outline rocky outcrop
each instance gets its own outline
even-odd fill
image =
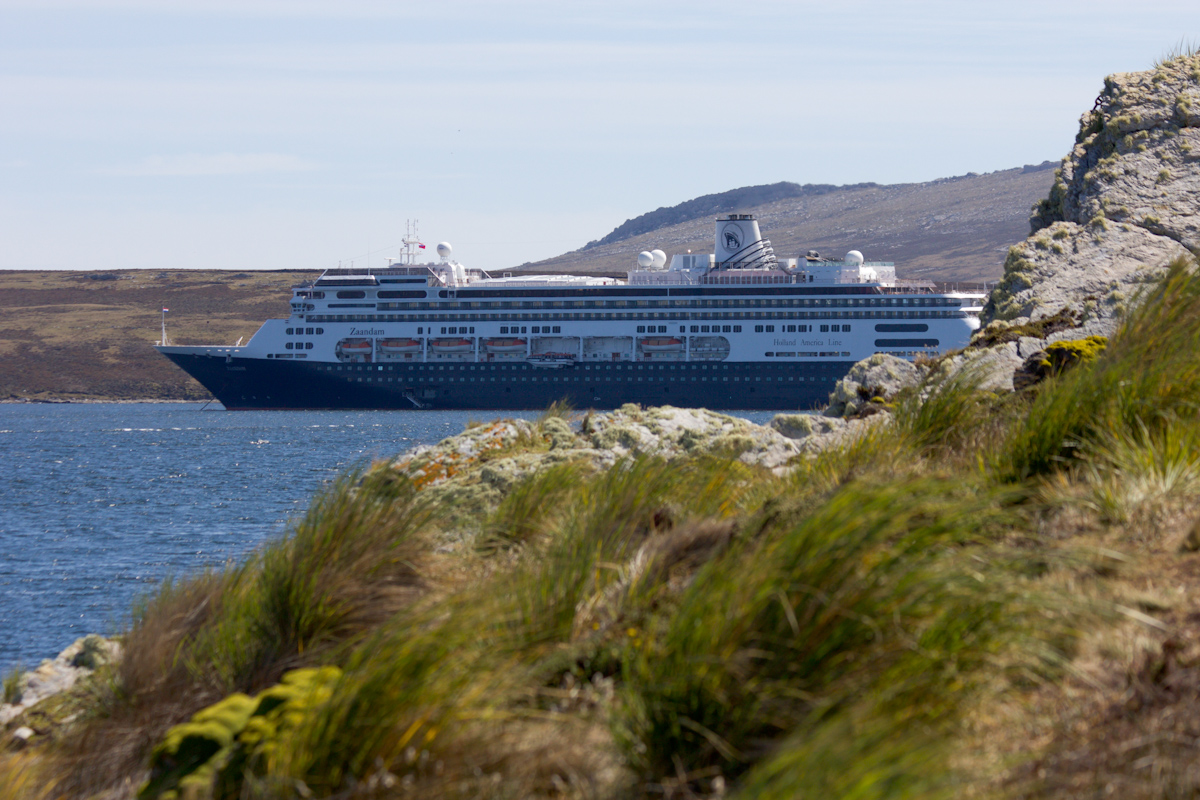
[[[6,702],[0,706],[0,726],[7,725],[28,709],[50,697],[73,688],[78,681],[92,673],[95,669],[120,657],[121,647],[118,642],[95,635],[89,635],[75,641],[54,659],[46,659],[35,669],[16,676],[11,688],[6,681]]]
[[[1094,109],[1083,115],[1076,143],[1059,168],[1049,197],[1034,207],[1031,236],[1007,254],[1004,277],[988,301],[984,320],[1026,321],[1052,315],[1065,307],[1078,315],[1081,330],[1055,333],[1050,339],[1113,334],[1124,311],[1146,283],[1155,279],[1172,258],[1200,251],[1200,56],[1181,56],[1145,72],[1119,74],[1108,77]]]
[[[648,456],[669,460],[701,454],[733,459],[780,474],[789,470],[794,460],[849,441],[888,416],[852,420],[808,414],[780,414],[766,426],[708,410],[665,407],[646,408],[630,404],[609,413],[592,413],[572,419],[550,416],[537,421],[507,419],[479,425],[433,445],[417,447],[392,462],[391,467],[407,475],[441,505],[465,516],[495,507],[511,489],[530,474],[566,464],[584,473],[606,469],[625,457]]]
[[[923,376],[922,370],[910,362],[889,354],[877,353],[855,364],[843,379],[838,381],[829,399],[829,404],[824,413],[827,417],[851,417],[861,413],[873,404],[881,404],[891,400],[903,389],[916,386]]]

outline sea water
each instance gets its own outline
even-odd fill
[[[506,417],[535,418],[539,412],[393,411],[227,412],[198,404],[0,404],[0,674],[19,666],[29,669],[86,633],[115,634],[127,625],[132,604],[169,576],[181,577],[240,558],[269,538],[283,534],[289,517],[302,514],[316,491],[347,469],[461,432],[468,421]],[[763,424],[776,412],[744,412],[737,415]]]

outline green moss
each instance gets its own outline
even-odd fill
[[[285,674],[280,683],[252,698],[238,693],[196,713],[189,722],[171,728],[162,742],[153,749],[149,779],[137,796],[143,800],[178,800],[213,797],[223,800],[241,797],[244,775],[248,769],[264,769],[273,765],[282,738],[295,732],[312,710],[329,698],[332,686],[341,676],[341,670],[334,667],[299,669]]]
[[[237,692],[216,704],[196,713],[189,722],[171,728],[164,739],[152,752],[150,777],[137,796],[143,800],[158,798],[166,800],[192,796],[206,787],[211,787],[219,769],[223,767],[231,754],[238,735],[244,728],[256,705],[254,699]]]
[[[1050,344],[1045,350],[1045,356],[1043,364],[1057,373],[1077,364],[1093,362],[1107,347],[1109,339],[1105,336],[1090,336],[1084,339],[1060,341]]]
[[[1021,325],[1014,326],[999,322],[995,322],[978,332],[973,338],[969,346],[973,348],[985,348],[1016,341],[1024,337],[1029,337],[1043,339],[1057,332],[1078,326],[1078,316],[1066,306],[1053,315],[1030,321]]]

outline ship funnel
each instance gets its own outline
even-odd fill
[[[717,218],[716,223],[715,259],[719,268],[738,269],[770,269],[776,265],[776,258],[768,240],[762,239],[758,223],[754,216],[749,214],[731,214],[724,218]]]

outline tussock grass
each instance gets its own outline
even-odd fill
[[[3,679],[3,702],[9,704],[14,704],[20,702],[21,696],[21,679],[25,671],[18,666],[13,668]]]
[[[433,511],[407,480],[388,469],[349,472],[321,493],[287,536],[224,573],[209,572],[186,581],[168,582],[138,609],[125,644],[126,650],[103,705],[102,715],[70,742],[64,751],[64,789],[77,795],[114,784],[139,769],[147,751],[168,728],[233,691],[255,692],[278,680],[285,670],[336,659],[361,637],[418,596],[423,585],[414,562],[420,548],[415,537],[432,519]]]
[[[1172,263],[1165,279],[1140,301],[1108,348],[1091,364],[1048,379],[1030,404],[1027,413],[1013,424],[992,466],[999,476],[1010,481],[1049,473],[1076,457],[1084,444],[1143,427],[1154,435],[1176,420],[1191,423],[1200,403],[1200,364],[1194,356],[1200,346],[1200,279],[1191,260],[1182,258]]]
[[[1108,523],[1128,523],[1139,517],[1150,518],[1183,500],[1200,496],[1200,429],[1193,424],[1167,423],[1154,433],[1141,423],[1134,430],[1104,433],[1088,444],[1082,462],[1076,469],[1077,478],[1087,487],[1084,503]]]
[[[688,572],[689,556],[699,560],[728,541],[730,527],[715,533],[688,520],[726,518],[752,502],[763,474],[738,462],[702,458],[682,468],[653,458],[635,458],[599,475],[581,478],[566,470],[529,479],[536,486],[553,485],[560,496],[554,514],[541,517],[537,535],[526,536],[515,567],[494,574],[486,584],[467,587],[414,614],[398,618],[350,656],[343,681],[300,739],[282,749],[279,762],[265,771],[281,781],[298,776],[313,790],[332,791],[352,775],[363,775],[378,763],[420,780],[427,790],[441,778],[414,768],[409,750],[425,751],[448,774],[513,764],[514,754],[529,745],[520,737],[480,738],[479,726],[486,719],[527,728],[545,724],[539,687],[555,682],[565,673],[587,676],[617,670],[626,632],[662,595],[651,588]],[[585,761],[598,756],[592,751],[575,755]]]
[[[8,800],[48,800],[56,796],[56,781],[47,772],[45,763],[40,762],[31,754],[16,754],[0,755],[0,796]]]
[[[1011,578],[1012,563],[979,553],[971,546],[985,541],[989,530],[1011,522],[1000,508],[1002,497],[942,481],[917,479],[880,486],[853,484],[838,491],[815,515],[768,525],[757,537],[740,541],[727,555],[703,568],[674,615],[625,654],[626,711],[617,727],[629,757],[646,775],[701,772],[717,766],[723,774],[737,774],[761,758],[767,742],[818,728],[868,697],[877,723],[895,714],[904,720],[902,727],[943,724],[974,686],[977,674],[1018,634],[1027,610],[1018,608],[1023,586]],[[853,761],[839,757],[837,771],[854,770]]]
[[[568,463],[554,466],[522,482],[506,495],[485,523],[485,531],[478,542],[483,551],[522,544],[551,527],[568,510],[564,502],[584,476],[581,465]]]
[[[1154,62],[1154,68],[1164,67],[1182,59],[1188,59],[1200,54],[1200,42],[1190,40],[1185,37],[1181,37],[1180,40],[1167,49],[1161,57]]]

